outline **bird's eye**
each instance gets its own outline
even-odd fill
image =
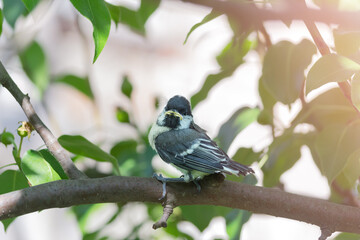
[[[178,110],[178,112],[182,115],[186,115],[187,112],[186,109],[182,109],[184,108]]]

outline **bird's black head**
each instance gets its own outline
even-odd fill
[[[192,116],[190,104],[188,100],[184,97],[179,95],[173,96],[175,97],[170,98],[166,106],[165,107],[165,111],[171,110],[175,110],[183,116]]]
[[[164,115],[163,123],[164,125],[173,129],[178,128],[184,128],[189,127],[186,125],[189,125],[192,120],[192,116],[190,104],[188,100],[182,96],[176,95],[170,99],[165,107],[164,111],[165,117]]]

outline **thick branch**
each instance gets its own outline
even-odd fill
[[[292,1],[290,2],[283,1],[287,4],[274,4],[272,8],[259,8],[253,4],[249,4],[238,1],[207,0],[206,0],[180,0],[183,1],[213,8],[219,12],[227,14],[228,16],[241,21],[245,23],[249,23],[260,26],[265,21],[274,20],[287,21],[298,20],[314,22],[320,22],[328,24],[340,24],[351,28],[360,29],[360,13],[355,11],[338,11],[333,8],[314,9],[308,8],[302,3]]]
[[[24,94],[18,87],[9,75],[0,60],[0,82],[11,94],[21,106],[25,114],[28,118],[30,122],[43,140],[47,147],[54,157],[58,160],[68,177],[72,179],[82,178],[86,177],[81,171],[76,168],[71,159],[69,155],[61,146],[55,137],[38,116],[30,102],[29,96]]]
[[[192,183],[168,183],[167,190],[172,197],[172,206],[187,205],[212,205],[243,209],[258,213],[262,213],[306,222],[336,231],[360,233],[360,209],[354,207],[332,203],[324,200],[296,195],[279,190],[248,185],[229,181],[225,181],[221,184],[215,184],[212,176],[206,178],[201,182],[202,190],[199,194]],[[110,177],[95,179],[63,180],[36,186],[29,188],[0,195],[0,220],[21,215],[32,212],[50,208],[68,207],[74,205],[94,203],[113,202],[125,203],[134,201],[145,202],[157,202],[162,193],[162,184],[154,179],[134,177],[119,177]]]

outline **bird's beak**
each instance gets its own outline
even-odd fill
[[[175,116],[180,118],[181,121],[183,118],[183,116],[179,113],[175,111],[169,110],[165,112],[165,115]]]

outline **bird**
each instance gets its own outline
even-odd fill
[[[254,174],[253,169],[249,167],[232,160],[206,133],[206,131],[197,125],[194,121],[191,109],[190,103],[184,96],[176,95],[169,99],[166,105],[149,131],[148,137],[150,146],[156,151],[162,160],[176,167],[183,175],[178,178],[166,178],[159,174],[154,173],[153,177],[163,183],[163,191],[161,199],[166,196],[166,182],[194,182],[199,193],[201,189],[199,182],[204,176],[217,173],[240,175]]]

